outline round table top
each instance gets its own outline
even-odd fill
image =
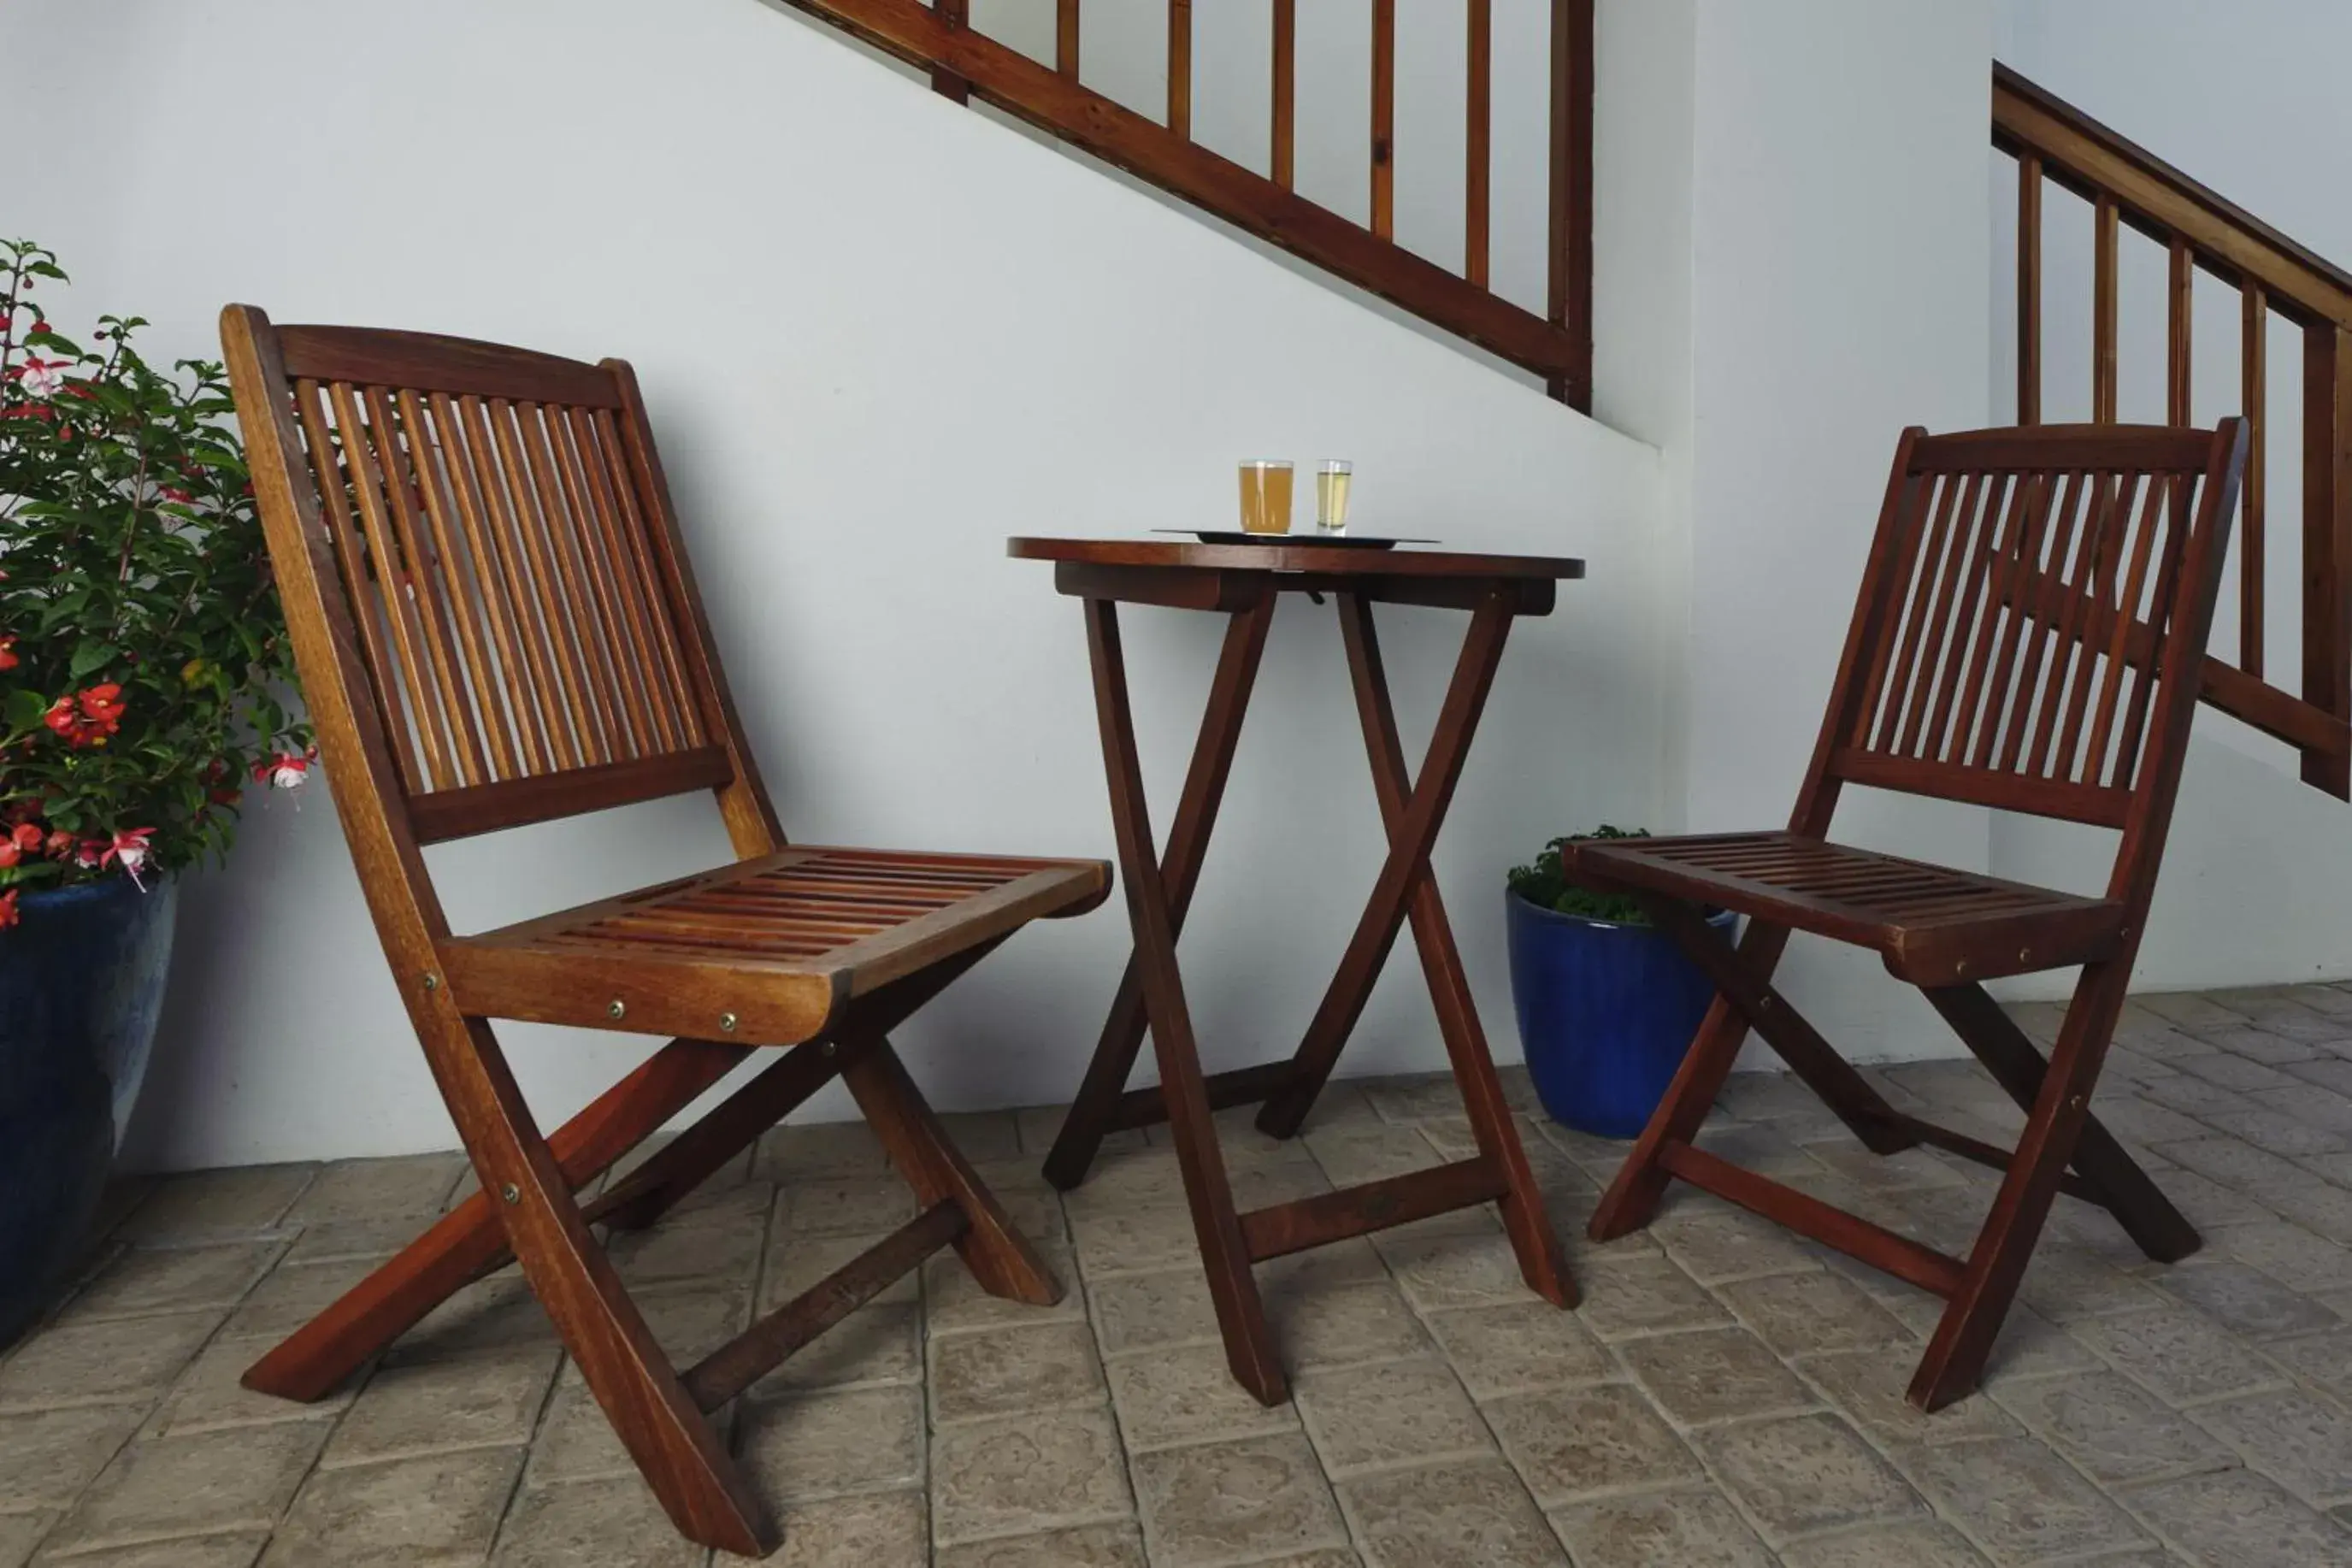
[[[1212,544],[1177,539],[1091,539],[1016,536],[1008,540],[1007,553],[1013,558],[1121,567],[1368,576],[1400,576],[1560,580],[1582,578],[1585,563],[1579,558],[1472,552],[1400,546],[1386,550],[1319,542],[1307,535],[1279,535],[1280,543]]]

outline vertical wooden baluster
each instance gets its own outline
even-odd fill
[[[2112,196],[2099,196],[2095,216],[2092,411],[2093,423],[2112,424],[2116,418],[2117,247],[2119,210]]]
[[[2248,426],[2249,449],[2242,483],[2242,519],[2240,533],[2241,641],[2240,666],[2248,675],[2262,676],[2264,659],[2263,605],[2265,563],[2264,539],[2267,300],[2263,285],[2248,280],[2242,287],[2242,410]]]
[[[1468,0],[1468,81],[1466,98],[1465,231],[1465,278],[1475,286],[1487,287],[1489,276],[1489,219],[1491,180],[1491,0]]]
[[[1294,184],[1295,143],[1296,0],[1274,0],[1274,31],[1272,58],[1272,178],[1284,190],[1291,189]]]
[[[2192,424],[2190,407],[2191,318],[2193,300],[2194,255],[2187,241],[2176,236],[2170,244],[2168,296],[2167,424],[2183,427]]]
[[[1570,371],[1547,377],[1549,395],[1588,413],[1591,404],[1592,229],[1592,153],[1594,0],[1552,0],[1550,105],[1548,320],[1565,333],[1573,361]]]
[[[1396,0],[1373,0],[1371,49],[1370,226],[1375,236],[1384,239],[1393,237],[1393,159]]]
[[[1191,0],[1168,0],[1167,126],[1173,135],[1189,142],[1191,135],[1192,23]]]
[[[933,90],[957,103],[968,103],[970,92],[969,81],[942,66],[933,66],[930,78]],[[969,0],[934,0],[936,15],[942,23],[951,29],[961,31],[969,26]]]
[[[1056,70],[1065,79],[1074,81],[1079,79],[1079,40],[1080,9],[1079,0],[1056,0]]]
[[[2303,556],[2305,583],[2303,696],[2306,701],[2342,721],[2352,720],[2352,331],[2321,320],[2305,329],[2304,489],[2305,522]],[[2301,767],[2304,782],[2352,800],[2352,755],[2305,751]]]
[[[2017,423],[2021,426],[2039,425],[2042,417],[2042,164],[2039,155],[2028,153],[2018,158],[2017,281]]]

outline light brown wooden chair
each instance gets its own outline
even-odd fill
[[[482,1184],[479,1192],[247,1372],[247,1387],[299,1400],[318,1400],[456,1289],[514,1258],[643,1475],[685,1536],[742,1555],[772,1551],[779,1531],[716,1433],[709,1413],[941,1247],[952,1245],[988,1291],[1045,1305],[1061,1290],[942,1130],[887,1040],[887,1032],[1032,918],[1082,913],[1108,892],[1106,863],[788,846],[756,771],[709,637],[632,370],[457,339],[347,328],[273,326],[258,309],[230,306],[221,324],[234,392],[302,684],[365,896],[425,1053]],[[647,1226],[837,1074],[922,1205],[918,1218],[690,1368],[677,1370],[652,1337],[591,1228]],[[477,936],[452,933],[419,851],[422,845],[698,789],[713,790],[738,859],[725,868]],[[676,1036],[575,1119],[542,1137],[492,1034],[492,1017]],[[580,1190],[760,1047],[789,1048],[704,1119],[586,1204]]]
[[[1719,992],[1657,1111],[1593,1215],[1591,1235],[1607,1241],[1648,1223],[1669,1179],[1679,1177],[1947,1299],[1948,1304],[1907,1392],[1912,1404],[1931,1411],[1974,1389],[2058,1191],[2105,1206],[2149,1258],[2170,1262],[2196,1250],[2200,1237],[2088,1109],[2146,923],[2203,678],[2204,653],[2246,451],[2244,428],[2234,417],[2213,431],[2093,425],[1903,437],[1824,723],[1787,831],[1580,843],[1566,858],[1576,881],[1632,894],[1708,973]],[[1885,1155],[1925,1142],[2005,1172],[1969,1258],[1959,1260],[1720,1159],[1694,1142],[1751,1027],[1871,1149]],[[1875,950],[1895,977],[1916,985],[2027,1116],[2014,1153],[1896,1111],[1773,989],[1769,979],[1792,930]],[[1834,844],[1824,837],[1845,784],[1968,802],[2119,830],[2105,895],[2084,898]],[[2049,1060],[1981,989],[1986,979],[2077,965],[2082,972]],[[1700,915],[1709,904],[1748,917],[1736,951]]]

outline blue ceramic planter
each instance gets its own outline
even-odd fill
[[[176,911],[176,884],[166,881],[143,893],[125,877],[22,896],[20,924],[0,934],[0,1348],[16,1340],[40,1312],[82,1247],[147,1064],[164,990]]]
[[[1544,1108],[1556,1121],[1607,1138],[1633,1138],[1643,1129],[1664,1092],[1714,994],[1711,985],[1672,941],[1649,927],[1614,923],[1553,912],[1507,891],[1507,925],[1514,1001],[1527,1064]],[[1737,917],[1725,910],[1710,922],[1727,931]]]

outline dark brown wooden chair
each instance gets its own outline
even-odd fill
[[[614,1426],[678,1529],[694,1541],[750,1556],[773,1549],[780,1535],[714,1429],[709,1413],[941,1247],[952,1245],[988,1291],[1044,1305],[1061,1290],[950,1142],[894,1053],[886,1034],[1029,920],[1091,910],[1109,889],[1106,863],[788,846],[743,737],[703,617],[632,370],[457,339],[325,326],[274,328],[259,310],[232,305],[222,317],[226,358],[299,669],[364,893],[428,1062],[479,1177],[482,1190],[247,1372],[247,1387],[301,1401],[320,1398],[451,1292],[516,1258]],[[895,1234],[683,1373],[657,1346],[590,1227],[647,1226],[837,1073],[923,1209]],[[707,787],[714,792],[738,859],[727,868],[479,935],[452,934],[419,851],[422,845]],[[493,1016],[677,1037],[561,1130],[542,1137],[491,1032]],[[789,1047],[708,1116],[586,1204],[576,1194],[760,1047]]]
[[[1787,831],[1580,844],[1568,860],[1577,881],[1632,894],[1708,973],[1719,991],[1664,1099],[1592,1217],[1591,1235],[1606,1241],[1647,1224],[1670,1178],[1679,1177],[1948,1300],[1907,1396],[1929,1411],[1973,1390],[2058,1190],[2105,1206],[2149,1258],[2176,1261],[2200,1246],[2199,1237],[2087,1109],[2145,926],[2190,731],[2247,441],[2234,417],[2214,431],[2105,426],[1904,434],[1822,729]],[[1751,1027],[1871,1149],[1884,1155],[1926,1142],[2006,1173],[1969,1258],[1957,1259],[1714,1156],[1694,1141]],[[1770,985],[1770,975],[1792,930],[1875,950],[1895,977],[1916,985],[2027,1115],[2018,1149],[2008,1152],[1894,1110]],[[1841,790],[1849,783],[2098,825],[2121,834],[2105,894],[2079,897],[1834,844],[1825,838]],[[1985,980],[2076,964],[2082,973],[2048,1061],[1981,988]],[[1727,906],[1748,919],[1736,949],[1700,918],[1701,905]]]

